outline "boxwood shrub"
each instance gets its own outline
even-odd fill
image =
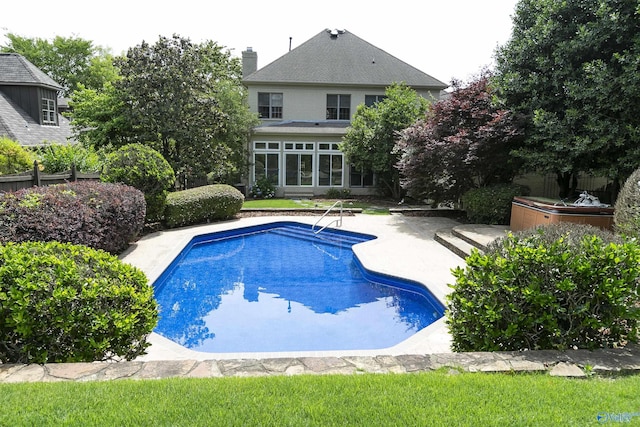
[[[134,267],[122,262],[114,255],[84,246],[55,242],[25,242],[0,245],[0,361],[7,363],[87,362],[121,358],[130,360],[142,354],[148,345],[146,338],[157,323],[157,308],[152,289],[143,273]]]
[[[161,153],[148,146],[137,143],[133,143],[124,146],[109,155],[105,163],[101,179],[106,182],[126,184],[138,189],[144,193],[146,204],[146,221],[151,222],[161,221],[168,191],[175,184],[175,175],[173,169]]]
[[[468,220],[473,223],[507,225],[510,221],[512,203],[514,196],[524,196],[529,194],[528,188],[514,184],[501,184],[492,186],[482,187],[470,190],[462,196],[462,203]]]
[[[609,232],[585,225],[562,223],[511,234],[494,242],[487,247],[485,254],[475,251],[466,260],[466,267],[452,270],[456,280],[448,300],[447,322],[452,335],[454,351],[485,351],[537,349],[604,348],[624,345],[628,342],[637,342],[640,323],[640,246],[633,240],[625,240]]]
[[[223,184],[215,184],[195,188],[177,192],[169,193],[166,203],[165,214],[165,225],[170,228],[219,220],[229,219],[238,213],[242,207],[244,201],[244,197],[240,191],[229,185]]]
[[[84,245],[118,254],[140,235],[144,227],[145,207],[144,195],[138,190],[127,185],[103,183],[95,181],[78,182],[45,187],[35,187],[11,193],[0,194],[0,243],[8,242],[39,241],[58,241]]]

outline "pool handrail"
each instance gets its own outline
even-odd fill
[[[325,212],[316,222],[312,227],[312,232],[317,235],[318,234],[330,225],[335,223],[337,228],[342,226],[343,208],[343,204],[342,200],[337,200],[332,206],[328,208]],[[315,229],[318,225],[338,204],[340,208],[340,213],[339,218],[331,221],[316,231]]]

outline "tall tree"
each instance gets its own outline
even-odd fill
[[[81,38],[56,36],[53,40],[23,37],[12,33],[4,34],[8,40],[8,44],[0,48],[4,52],[19,53],[47,74],[64,88],[61,95],[68,96],[74,91],[78,89],[80,84],[92,89],[100,89],[105,82],[113,80],[117,73],[112,63],[113,58],[106,49],[94,46],[92,42]]]
[[[345,153],[348,162],[355,165],[358,169],[371,171],[376,174],[380,190],[397,199],[401,198],[402,192],[399,173],[395,166],[399,159],[399,154],[394,151],[395,142],[400,131],[406,128],[424,116],[430,102],[405,84],[401,83],[394,83],[385,90],[385,99],[371,106],[359,105],[354,115],[350,126],[340,145],[340,149]]]
[[[420,199],[430,199],[436,203],[445,202],[457,202],[464,192],[472,188],[511,182],[518,170],[519,165],[509,154],[513,146],[517,146],[524,133],[522,121],[517,115],[497,104],[488,71],[483,73],[464,87],[461,81],[453,82],[450,96],[431,105],[424,119],[403,130],[397,142],[396,150],[401,156],[397,166],[401,173],[403,186],[410,196]]]
[[[640,76],[640,6],[638,0],[519,0],[513,19],[514,26],[511,39],[496,52],[497,78],[500,94],[510,108],[527,115],[529,122],[525,142],[514,154],[524,159],[531,170],[556,173],[561,187],[561,197],[570,196],[573,178],[580,172],[603,174],[619,182],[640,164]]]
[[[149,144],[164,156],[179,175],[191,177],[211,173],[218,177],[231,173],[236,168],[237,154],[245,151],[246,137],[256,121],[255,115],[249,114],[241,81],[241,69],[239,59],[231,57],[229,51],[211,41],[195,44],[188,39],[175,35],[170,38],[162,37],[153,45],[144,42],[128,51],[126,57],[115,60],[122,78],[113,83],[124,104],[125,115],[137,142]]]

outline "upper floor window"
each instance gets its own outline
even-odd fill
[[[258,93],[258,111],[260,118],[273,119],[281,119],[283,111],[283,93]]]
[[[327,105],[326,120],[350,120],[350,95],[340,94],[342,95],[327,95]]]
[[[386,95],[365,95],[365,105],[368,107],[372,106],[379,102],[380,102],[386,98]]]
[[[42,124],[55,125],[56,123],[56,116],[55,101],[54,99],[42,98]]]

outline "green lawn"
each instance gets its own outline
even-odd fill
[[[258,199],[254,200],[245,200],[242,208],[267,209],[284,209],[307,208],[312,208],[327,209],[333,205],[337,200],[331,199],[302,199],[298,200],[294,199]],[[386,215],[390,213],[388,207],[378,206],[368,202],[345,200],[342,207],[346,209],[353,208],[360,208],[364,214],[379,214]]]
[[[244,378],[139,380],[122,380],[106,382],[1,384],[0,389],[0,425],[5,426],[122,426],[433,426],[571,426],[598,425],[598,416],[607,413],[619,417],[629,413],[632,425],[640,425],[640,376],[579,379],[556,378],[541,374],[490,374],[440,371],[418,374],[368,374],[345,376],[309,376]]]

